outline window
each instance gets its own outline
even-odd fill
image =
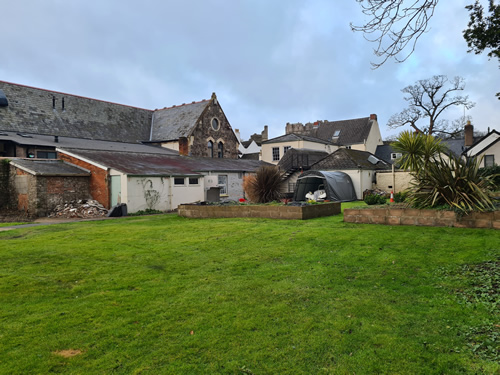
[[[37,158],[50,159],[57,159],[57,154],[56,152],[42,151],[37,151]]]
[[[213,118],[212,121],[212,126],[213,130],[218,130],[219,128],[219,120],[217,118]]]
[[[184,186],[185,182],[185,179],[182,177],[175,177],[174,180],[174,185],[179,186]]]
[[[223,158],[223,147],[224,147],[222,142],[219,142],[218,145],[218,158]]]
[[[218,185],[220,188],[220,195],[228,195],[227,182],[227,175],[219,175],[218,178]]]
[[[279,147],[273,147],[272,150],[272,160],[274,161],[278,161],[280,160],[280,156]]]
[[[213,157],[214,153],[213,150],[214,143],[210,140],[208,142],[208,157],[214,158]]]
[[[199,183],[199,178],[197,177],[190,177],[189,180],[189,185],[198,185]]]
[[[333,136],[334,137],[339,137],[340,133],[340,130],[335,130]]]
[[[495,165],[494,155],[485,155],[484,158],[484,166],[487,167],[491,167]]]
[[[284,154],[292,147],[290,146],[284,146],[283,151],[284,149]]]
[[[400,153],[391,153],[391,159],[394,160],[402,156],[402,154]]]
[[[346,146],[346,149],[351,149],[351,148],[350,144],[349,146]]]

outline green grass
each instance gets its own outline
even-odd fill
[[[7,223],[0,223],[0,227],[6,227],[15,226],[19,225],[28,224],[27,222],[11,222]]]
[[[500,372],[498,357],[499,332],[498,289],[494,287],[498,269],[491,265],[500,262],[500,234],[493,230],[343,224],[341,216],[302,221],[254,219],[185,219],[172,214],[18,229],[0,233],[0,374],[46,373],[191,374],[492,374]],[[56,353],[70,349],[82,352],[67,359]],[[489,282],[492,288],[476,287]]]

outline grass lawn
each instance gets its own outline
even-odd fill
[[[500,317],[498,300],[500,276],[500,232],[493,230],[343,224],[341,215],[304,221],[256,219],[185,219],[172,214],[17,229],[0,233],[0,374],[52,373],[98,374],[499,374]]]

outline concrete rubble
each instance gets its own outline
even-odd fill
[[[97,201],[95,200],[78,200],[61,205],[57,205],[53,211],[53,212],[48,215],[48,217],[53,218],[88,218],[107,217],[108,210]]]

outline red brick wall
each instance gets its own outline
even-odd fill
[[[59,151],[59,159],[70,163],[86,169],[91,171],[90,180],[90,192],[92,199],[96,200],[109,210],[110,206],[110,190],[109,182],[108,171],[97,167],[93,165],[63,153]]]

